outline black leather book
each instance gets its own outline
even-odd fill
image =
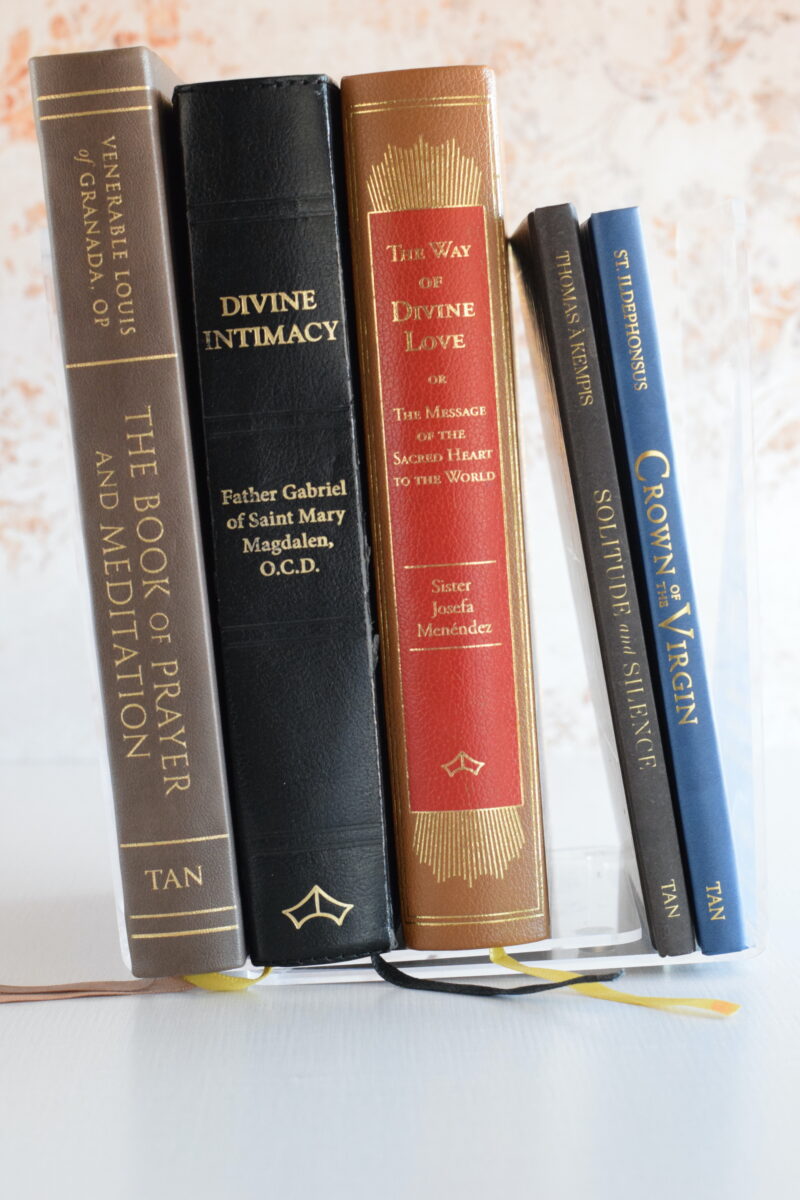
[[[324,75],[199,84],[177,88],[174,96],[184,175],[211,531],[212,580],[233,810],[248,949],[255,964],[294,965],[347,960],[395,946],[390,888],[368,556],[356,427],[356,384],[349,328],[350,285],[346,275],[338,90]]]
[[[567,204],[537,209],[524,221],[512,239],[528,297],[544,347],[544,359],[557,405],[589,586],[616,745],[626,797],[647,918],[653,943],[660,955],[681,955],[694,951],[692,922],[667,764],[665,759],[615,456],[611,419],[603,386],[580,248],[579,228],[573,206]]]

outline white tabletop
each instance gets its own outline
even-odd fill
[[[5,1196],[100,1198],[251,1196],[481,1196],[498,1191],[659,1200],[787,1194],[797,1135],[796,1080],[800,1043],[796,906],[792,896],[799,819],[781,807],[770,841],[772,929],[766,953],[750,962],[629,972],[619,986],[654,994],[717,996],[741,1003],[741,1012],[727,1019],[672,1014],[608,1003],[564,992],[526,999],[490,1000],[408,993],[382,984],[280,987],[266,984],[241,995],[183,994],[4,1005],[0,1011],[0,1166]],[[30,839],[44,817],[52,831],[28,863],[5,850],[0,894],[2,983],[109,977],[109,956],[118,955],[100,820],[79,819],[83,856],[70,844],[81,801],[65,806],[40,769],[6,768],[0,782],[19,797],[18,826]],[[778,798],[789,780],[789,755],[768,779],[768,795]],[[25,878],[39,898],[25,901]]]

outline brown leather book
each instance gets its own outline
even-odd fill
[[[164,139],[174,78],[148,49],[134,48],[33,59],[30,66],[53,253],[53,262],[117,826],[127,934],[133,973],[145,977],[209,972],[242,965],[244,951],[198,518],[169,229]]]
[[[501,213],[493,75],[481,66],[392,72],[347,78],[342,85],[351,219],[386,707],[404,935],[409,948],[460,949],[529,942],[548,936],[547,897],[535,729],[508,301],[506,247]]]

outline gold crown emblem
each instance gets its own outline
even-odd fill
[[[476,776],[486,764],[472,757],[462,750],[451,760],[447,763],[441,764],[442,768],[451,778],[461,771],[466,771]]]
[[[345,919],[354,906],[337,900],[324,891],[320,886],[315,884],[303,898],[296,905],[280,911],[292,922],[296,929],[300,929],[306,922],[318,917],[329,919],[341,927]]]

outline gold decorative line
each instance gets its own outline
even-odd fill
[[[45,121],[93,115],[115,114],[117,113],[137,111],[147,111],[152,109],[153,105],[143,105],[141,106],[135,106],[119,107],[103,109],[85,110],[76,112],[45,115],[38,118],[41,121]]]
[[[537,915],[537,909],[528,907],[523,909],[504,911],[494,911],[485,913],[465,914],[448,916],[442,915],[420,915],[406,919],[406,924],[419,924],[427,922],[434,922],[447,921],[453,923],[461,922],[468,923],[480,921],[497,920],[514,918],[521,919]]]
[[[435,101],[427,100],[422,100],[400,104],[391,104],[387,103],[359,110],[352,110],[354,115],[368,115],[394,111],[400,108],[405,111],[409,111],[415,108],[435,107],[439,108],[456,107],[466,107],[487,106],[489,102],[488,98],[469,100],[455,100],[443,99]]]
[[[533,910],[522,915],[511,917],[485,918],[477,917],[473,919],[459,919],[443,920],[412,918],[403,920],[405,924],[416,924],[424,927],[445,926],[462,926],[480,922],[482,924],[492,924],[521,921],[543,915],[543,910]]]
[[[67,369],[73,369],[138,362],[143,362],[165,360],[178,358],[177,353],[170,353],[154,355],[118,358],[111,359],[72,363],[65,364]]]
[[[229,839],[230,835],[227,832],[222,834],[176,839],[130,843],[120,843],[120,849],[152,847],[166,845],[179,845],[183,844],[205,842],[213,840],[218,840]]]
[[[506,569],[506,591],[509,610],[513,680],[518,724],[518,738],[520,803],[527,811],[534,856],[537,899],[541,902],[544,874],[541,822],[528,800],[523,780],[533,782],[536,796],[536,762],[530,755],[536,735],[530,719],[534,713],[529,636],[527,632],[528,614],[522,524],[521,494],[517,460],[519,454],[513,371],[508,359],[510,339],[510,315],[507,308],[508,292],[505,239],[502,235],[501,198],[499,190],[499,170],[495,153],[496,125],[491,114],[488,123],[493,220],[496,236],[494,251],[495,284],[500,297],[500,322],[496,323],[495,289],[491,286],[493,257],[489,240],[489,214],[484,206],[484,243],[490,283],[488,294],[496,404],[495,420],[498,434]]]
[[[459,646],[423,647],[415,647],[409,648],[409,652],[426,652],[450,650],[465,650],[477,648],[489,648],[500,647],[503,643],[483,643],[479,644],[472,644]]]
[[[478,94],[456,94],[445,96],[425,98],[413,97],[409,98],[385,99],[361,102],[350,106],[350,112],[366,111],[377,106],[388,107],[395,107],[405,105],[415,106],[437,104],[444,102],[472,100],[488,103],[490,98],[484,93]]]
[[[94,95],[117,93],[122,93],[136,91],[145,91],[149,90],[148,85],[133,85],[127,86],[88,90],[44,95],[38,97],[38,102],[52,101],[56,100]]]
[[[238,930],[240,925],[234,924],[195,930],[178,931],[158,933],[136,934],[131,935],[132,940],[146,940],[205,935],[222,932]]]
[[[500,382],[502,366],[502,402],[510,440],[500,452],[501,484],[505,496],[506,485],[510,488],[512,504],[503,506],[507,554],[513,550],[511,579],[515,594],[517,620],[512,619],[512,657],[515,681],[523,707],[517,711],[520,722],[519,750],[528,792],[534,797],[541,794],[536,725],[536,710],[528,619],[529,609],[524,555],[523,512],[518,443],[515,433],[517,429],[517,411],[510,337],[511,333],[507,270],[507,248],[502,217],[497,129],[490,112],[488,145],[491,164],[490,177],[494,215],[494,245],[498,274],[501,315],[501,336],[498,343],[495,333],[493,295],[489,294],[493,352],[496,383]],[[540,805],[529,804],[528,808],[533,840],[537,901],[544,911],[546,883],[543,824]],[[484,213],[487,260],[490,255],[487,213]],[[504,452],[508,454],[509,462],[504,465]],[[499,343],[500,362],[495,351]],[[525,791],[521,799],[525,805]]]
[[[479,205],[474,205],[458,202],[450,204],[438,204],[434,206],[438,210],[442,210],[449,211],[457,209],[465,209],[469,208],[480,207]],[[401,210],[368,209],[366,215],[367,217],[384,211],[403,211]]]
[[[524,908],[515,910],[494,910],[486,912],[463,914],[420,914],[413,918],[409,918],[407,923],[416,923],[420,921],[437,920],[459,920],[470,921],[517,916],[522,917],[535,914],[537,910],[529,906]]]
[[[129,919],[133,920],[138,919],[157,919],[185,917],[199,915],[229,911],[235,911],[235,906],[223,906],[206,908],[197,910],[188,910],[177,912],[151,913],[149,914],[131,914]]]
[[[484,560],[480,561],[444,563],[412,565],[406,565],[403,569],[422,569],[466,566],[483,565],[495,565],[497,560]]]
[[[486,813],[495,812],[504,806],[495,804],[486,806],[476,807],[463,810],[453,810],[460,811],[480,813]],[[427,809],[421,808],[411,810],[414,814],[427,813],[434,813],[444,811],[441,809]],[[514,807],[521,807],[520,804]]]

